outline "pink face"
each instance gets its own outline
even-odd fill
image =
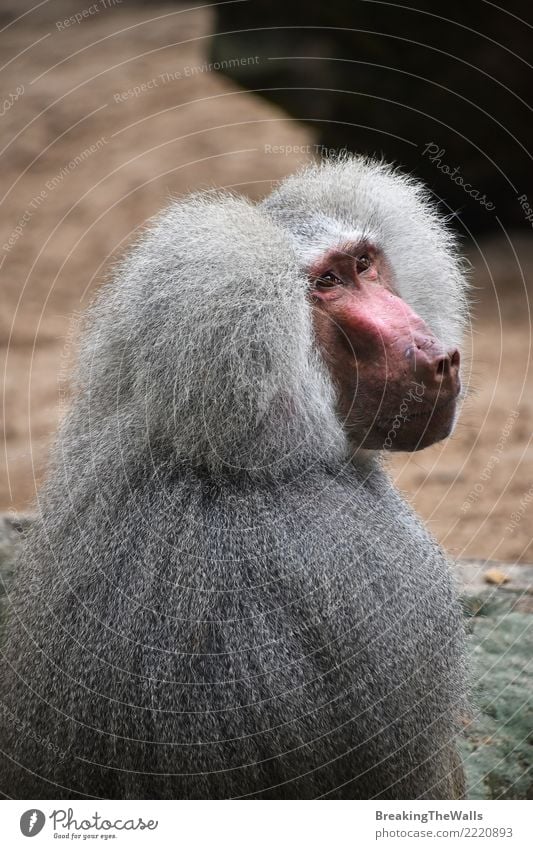
[[[331,250],[320,258],[309,271],[315,332],[339,394],[339,412],[354,443],[365,448],[416,451],[448,436],[453,426],[460,387],[459,371],[460,355],[457,349],[446,350],[432,334],[425,322],[400,298],[393,285],[391,272],[381,251],[367,241]]]

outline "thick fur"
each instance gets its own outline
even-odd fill
[[[341,244],[347,239],[368,238],[382,248],[392,268],[399,293],[427,323],[446,348],[461,344],[467,314],[466,281],[463,266],[452,231],[446,227],[425,186],[389,165],[360,157],[340,158],[311,166],[284,181],[261,205],[290,233],[296,250],[302,261],[311,260],[333,244]]]
[[[0,685],[1,788],[13,798],[98,797],[129,798],[447,798],[462,795],[462,781],[454,741],[464,701],[462,616],[444,555],[393,488],[375,456],[355,457],[337,418],[333,386],[314,344],[302,246],[292,234],[290,203],[295,221],[302,216],[306,184],[317,214],[334,226],[378,229],[397,260],[406,230],[405,203],[416,215],[403,256],[418,256],[413,232],[430,258],[413,262],[405,294],[425,318],[438,303],[434,322],[459,335],[458,310],[446,291],[458,292],[457,266],[442,229],[410,183],[375,165],[352,159],[304,174],[286,185],[283,215],[275,198],[262,209],[225,193],[195,196],[174,205],[139,242],[93,309],[81,355],[72,408],[59,434],[48,479],[38,500],[38,518],[19,559]],[[356,196],[337,210],[319,207],[329,183],[332,193],[346,187]],[[352,219],[358,186],[373,178],[380,184],[373,203],[368,187],[365,212]],[[424,276],[427,267],[439,270],[434,279]]]

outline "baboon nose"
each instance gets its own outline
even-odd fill
[[[460,355],[458,350],[455,349],[447,353],[443,354],[435,359],[431,365],[434,370],[436,378],[445,379],[449,377],[453,377],[453,371],[458,372],[460,361]]]
[[[445,351],[434,343],[416,344],[409,352],[413,359],[413,364],[416,379],[421,382],[429,389],[437,389],[441,392],[449,393],[454,396],[458,394],[460,390],[459,370],[460,366],[460,352],[455,348]]]

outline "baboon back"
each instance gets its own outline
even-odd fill
[[[21,563],[2,678],[3,792],[14,797],[220,798],[248,796],[263,798],[435,798],[456,796],[461,783],[452,743],[462,699],[460,615],[443,555],[375,466],[362,473],[354,468],[334,476],[323,468],[276,488],[238,481],[220,486],[202,475],[160,469],[148,485],[145,473],[124,477],[119,491],[101,483],[98,499],[55,524],[51,514],[34,530]]]

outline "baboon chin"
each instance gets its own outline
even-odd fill
[[[461,394],[460,347],[465,315],[465,283],[452,238],[419,185],[386,165],[355,157],[307,168],[282,183],[259,205],[223,192],[194,195],[172,204],[132,249],[88,316],[69,412],[58,435],[32,527],[18,559],[0,678],[0,735],[2,792],[13,798],[127,798],[432,799],[461,797],[465,789],[455,741],[465,704],[464,641],[461,613],[445,555],[391,484],[378,458],[383,450],[418,450],[446,437],[453,427]]]

